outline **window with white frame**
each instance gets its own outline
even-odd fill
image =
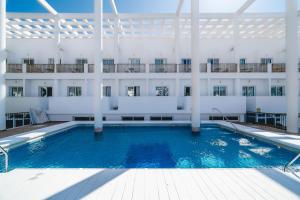
[[[240,65],[245,65],[246,63],[246,58],[240,58]]]
[[[156,58],[155,60],[155,64],[158,65],[167,64],[167,59],[165,58]]]
[[[42,97],[52,97],[52,87],[39,87],[39,96]]]
[[[227,96],[227,87],[225,86],[214,86],[213,89],[213,95],[216,96]]]
[[[134,65],[140,65],[140,58],[129,58],[129,64]]]
[[[261,58],[261,64],[267,64],[272,63],[272,58]]]
[[[185,86],[184,89],[184,96],[191,96],[192,94],[191,87],[189,86]]]
[[[81,87],[74,86],[70,86],[69,88],[68,86],[67,96],[81,96],[82,92]]]
[[[213,65],[214,64],[219,64],[219,58],[208,58],[207,63],[209,63]]]
[[[243,86],[242,89],[243,96],[256,96],[256,90],[255,86]]]
[[[84,58],[78,58],[80,59],[76,59],[76,64],[81,65],[87,64],[88,62],[88,60]]]
[[[191,65],[191,59],[189,58],[184,58],[182,59],[181,60],[181,64],[186,65]]]
[[[114,65],[114,59],[103,59],[103,65]]]
[[[156,96],[169,96],[169,91],[168,87],[164,86],[157,86],[156,89]]]
[[[111,95],[111,86],[104,86],[103,89],[103,96],[110,97]]]
[[[24,58],[22,63],[25,64],[29,65],[33,65],[34,63],[34,59],[32,58]]]
[[[48,58],[48,64],[52,64],[51,65],[55,64],[55,59],[53,58]]]
[[[271,96],[285,96],[285,86],[282,86],[279,85],[275,86],[271,86]]]
[[[23,95],[23,87],[9,87],[9,94],[7,94],[11,97],[22,97]]]
[[[127,96],[131,96],[129,97],[136,96],[140,96],[140,86],[131,86],[127,87]]]

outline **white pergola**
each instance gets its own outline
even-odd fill
[[[209,13],[207,14],[199,13],[199,6],[200,0],[191,0],[191,14],[185,14],[181,13],[182,7],[184,0],[179,0],[177,9],[175,13],[167,14],[119,14],[114,0],[109,0],[114,13],[109,13],[103,14],[103,0],[94,0],[94,14],[85,14],[59,13],[50,5],[44,0],[38,0],[39,3],[49,11],[49,14],[31,13],[8,13],[6,17],[6,0],[0,0],[0,46],[1,56],[0,87],[1,91],[0,98],[0,130],[5,128],[5,82],[4,77],[6,65],[5,61],[6,55],[6,39],[19,39],[23,38],[38,39],[56,39],[57,47],[57,54],[59,59],[60,43],[61,39],[89,38],[95,40],[95,86],[102,85],[102,74],[101,76],[103,46],[102,41],[103,38],[114,38],[115,60],[118,61],[119,39],[124,38],[156,37],[165,38],[174,38],[176,56],[178,61],[179,38],[191,38],[192,66],[192,72],[198,67],[199,47],[200,39],[258,39],[262,38],[277,39],[282,39],[286,38],[287,63],[287,103],[288,101],[287,117],[288,121],[287,126],[288,131],[293,132],[298,132],[298,95],[291,94],[293,87],[293,91],[298,91],[297,76],[297,43],[295,42],[300,35],[300,11],[297,11],[297,0],[286,0],[286,13],[244,13],[256,0],[245,0],[245,3],[234,13]],[[192,73],[193,85],[193,102],[192,125],[195,130],[199,129],[200,121],[200,112],[199,103],[200,99],[199,88],[199,73]],[[101,86],[100,89],[95,89],[95,127],[98,131],[102,131]]]

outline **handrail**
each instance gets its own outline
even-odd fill
[[[294,157],[291,161],[284,166],[284,171],[285,173],[287,169],[299,158],[300,158],[300,153]]]
[[[8,170],[8,154],[6,150],[2,147],[0,145],[0,151],[4,154],[5,158],[5,172],[9,171]]]
[[[223,118],[227,119],[225,120],[227,121],[232,125],[235,131],[236,134],[238,131],[238,129],[235,125],[235,124],[230,121],[227,116],[226,116],[217,108],[212,108],[212,110],[214,110],[223,115]]]

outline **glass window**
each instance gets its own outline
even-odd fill
[[[114,65],[114,59],[103,59],[103,65]]]
[[[55,59],[53,58],[48,58],[48,64],[52,64],[51,65],[55,64]]]
[[[208,58],[207,63],[214,64],[219,64],[219,59],[217,58]]]
[[[256,91],[255,86],[243,86],[242,91],[243,89],[243,96],[256,96]]]
[[[76,64],[81,65],[87,64],[88,62],[88,60],[83,58],[78,58],[80,59],[76,59]]]
[[[185,59],[181,59],[181,64],[186,65],[191,65],[191,59],[187,58],[183,58]]]
[[[39,96],[42,97],[52,97],[52,87],[39,87]]]
[[[213,89],[213,95],[216,96],[227,96],[227,87],[225,86],[214,86]]]
[[[111,95],[111,86],[104,86],[103,89],[103,96],[110,97]]]
[[[138,58],[129,58],[129,64],[136,65],[140,65],[140,59]]]
[[[24,59],[23,60],[23,64],[32,65],[34,64],[34,59],[32,58],[26,58]]]
[[[186,86],[185,88],[184,86],[184,96],[191,96],[192,95],[191,92],[191,87],[190,86]]]
[[[140,86],[131,86],[127,88],[127,95],[130,96],[140,96]]]
[[[23,96],[23,87],[9,87],[9,96],[14,97],[19,97]]]
[[[267,64],[272,63],[272,58],[261,58],[261,64]]]
[[[271,96],[285,96],[285,87],[283,86],[272,86],[271,89]]]
[[[158,65],[167,64],[167,59],[163,58],[156,58],[155,60],[155,64]]]
[[[242,65],[246,64],[246,59],[244,58],[240,58],[240,64]]]
[[[156,88],[156,96],[169,96],[169,94],[168,87],[164,86],[159,86],[157,87]]]
[[[82,87],[78,87],[70,86],[72,87],[68,87],[68,92],[67,96],[81,96],[82,93],[81,88]]]

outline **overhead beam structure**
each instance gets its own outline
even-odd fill
[[[47,11],[48,9],[48,13],[49,12],[53,15],[55,16],[59,14],[58,13],[46,0],[38,0],[38,1]]]
[[[245,10],[246,10],[257,0],[247,0],[236,12],[237,15],[239,15],[245,12]]]
[[[184,0],[179,0],[178,6],[176,11],[176,15],[179,16],[184,2]]]
[[[117,8],[114,0],[110,0],[110,3],[114,14],[117,16],[118,14]]]

